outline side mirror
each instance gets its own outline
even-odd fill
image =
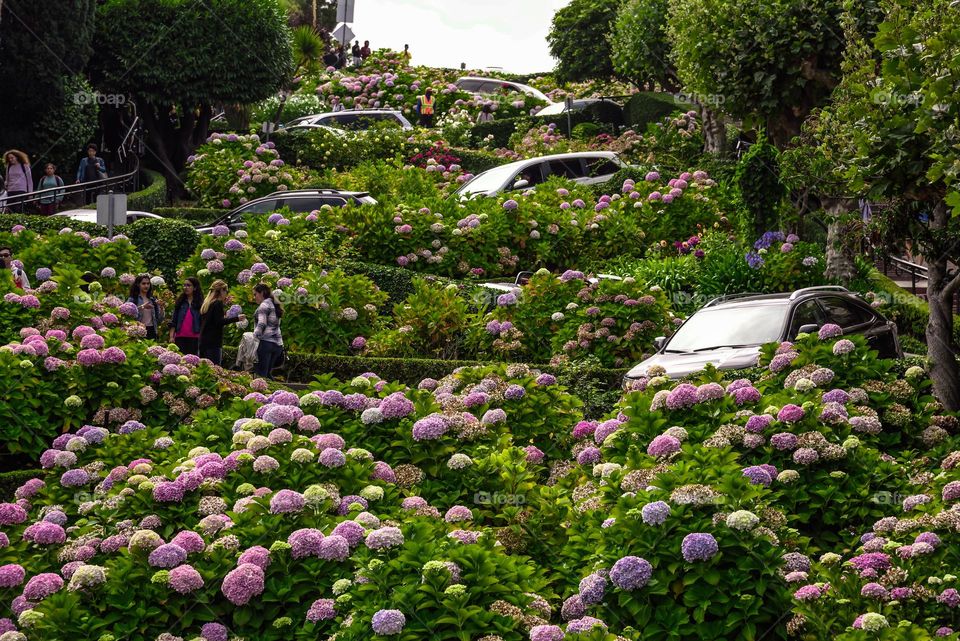
[[[804,324],[798,329],[798,334],[803,333],[812,333],[817,332],[821,327],[817,324]]]
[[[665,347],[666,343],[666,337],[662,336],[654,338],[653,343],[655,350],[659,353]]]
[[[521,180],[515,182],[513,186],[514,189],[522,189],[529,186],[529,182],[526,180],[521,179]]]

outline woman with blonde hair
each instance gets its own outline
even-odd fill
[[[227,297],[228,285],[222,280],[215,280],[211,285],[200,309],[201,316],[199,346],[199,356],[210,360],[217,365],[221,365],[222,361],[223,329],[228,324],[244,321],[245,317],[241,314],[235,317],[227,317],[225,307]]]
[[[33,191],[33,181],[29,158],[23,151],[12,149],[3,154],[5,168],[4,185],[8,197],[22,195]],[[23,203],[18,203],[7,208],[18,213],[23,213]]]

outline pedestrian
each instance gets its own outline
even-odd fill
[[[361,58],[364,63],[370,56],[372,52],[370,46],[369,40],[365,40],[362,48],[361,49]]]
[[[432,88],[427,87],[423,95],[418,97],[415,109],[419,115],[419,125],[425,127],[432,127],[433,125],[435,106],[435,100]]]
[[[5,269],[10,271],[14,285],[17,289],[25,290],[30,288],[30,284],[21,262],[13,259],[13,250],[9,247],[0,247],[0,269]]]
[[[16,149],[11,149],[4,154],[5,170],[4,186],[8,197],[24,195],[33,191],[33,182],[29,157],[23,152]],[[23,213],[25,207],[21,201],[11,206],[7,206],[7,210],[17,213]]]
[[[335,50],[329,47],[323,57],[323,61],[327,68],[336,68],[338,58]]]
[[[283,343],[280,328],[280,321],[282,317],[282,309],[274,301],[270,287],[262,283],[254,287],[254,300],[258,307],[255,314],[255,323],[254,336],[259,342],[257,350],[257,361],[254,373],[261,377],[270,378],[271,371],[278,365],[282,358],[283,350]]]
[[[345,46],[342,44],[337,47],[337,60],[336,69],[342,69],[346,67],[347,63],[346,53]]]
[[[405,64],[409,66],[411,61],[412,55],[409,48],[409,44],[405,44],[403,52],[400,55],[401,61]]]
[[[170,325],[170,341],[175,343],[183,354],[198,354],[201,322],[201,303],[203,295],[199,281],[194,277],[189,277],[183,281],[182,291],[176,302]]]
[[[354,43],[351,51],[352,55],[352,63],[354,67],[360,67],[363,62],[359,40],[356,40]]]
[[[331,99],[331,108],[332,112],[338,112],[345,111],[345,107],[342,102],[339,96],[333,96]]]
[[[494,121],[494,116],[490,104],[484,104],[476,120],[477,124],[488,123]]]
[[[105,161],[101,158],[97,156],[98,149],[96,144],[90,143],[86,148],[86,156],[82,158],[79,164],[76,176],[76,184],[87,183],[108,178],[107,174]],[[89,204],[94,201],[99,190],[98,188],[89,188],[84,190],[84,196],[85,204]]]
[[[137,308],[137,320],[146,327],[146,339],[158,340],[158,328],[162,326],[164,315],[163,305],[154,295],[150,274],[139,274],[131,285],[127,302],[135,304]]]
[[[41,196],[39,201],[40,205],[40,214],[49,216],[54,214],[63,200],[65,192],[61,189]],[[56,174],[56,166],[52,163],[47,163],[45,167],[45,172],[38,183],[37,187],[37,191],[41,191],[64,186],[64,182],[60,176]]]
[[[208,359],[217,365],[221,365],[222,361],[223,331],[227,324],[241,322],[246,320],[242,314],[231,318],[226,316],[225,304],[228,288],[226,282],[218,279],[213,282],[201,307],[201,318],[199,348],[199,357]]]

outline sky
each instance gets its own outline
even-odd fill
[[[355,4],[354,22],[351,27],[359,41],[370,40],[372,49],[384,47],[402,51],[404,43],[410,45],[413,64],[457,68],[465,61],[469,70],[499,67],[508,72],[525,73],[550,71],[556,63],[549,53],[546,38],[554,12],[571,0],[353,0]]]

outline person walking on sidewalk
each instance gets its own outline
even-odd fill
[[[176,302],[170,328],[170,340],[175,343],[183,354],[198,354],[201,322],[201,307],[202,293],[199,281],[194,277],[190,277],[184,280],[182,291]]]
[[[12,149],[4,154],[5,173],[4,186],[8,197],[24,195],[33,191],[33,182],[29,157],[23,151]],[[17,203],[8,207],[8,210],[17,213],[23,213],[24,209],[23,203]]]
[[[282,310],[273,298],[270,288],[266,284],[260,283],[254,289],[254,299],[258,306],[255,315],[255,323],[254,336],[259,342],[257,350],[257,361],[254,372],[261,377],[270,378],[272,370],[279,364],[283,353],[283,342],[279,324],[283,314]]]
[[[82,158],[78,166],[76,177],[76,184],[87,183],[107,178],[106,164],[104,160],[97,156],[98,149],[96,145],[92,143],[86,147],[86,156]],[[85,204],[90,204],[96,200],[99,189],[94,188],[84,190],[84,196]]]
[[[223,332],[226,325],[247,320],[242,314],[231,318],[226,316],[225,304],[228,288],[226,283],[222,280],[215,280],[212,284],[201,307],[201,321],[199,345],[199,357],[208,359],[217,365],[221,365],[222,361]]]
[[[38,183],[37,187],[37,191],[42,191],[48,189],[53,189],[64,186],[64,182],[60,176],[56,174],[56,166],[52,163],[47,163],[45,167],[45,172]],[[60,190],[43,195],[39,201],[41,214],[47,216],[55,214],[64,197],[64,191]]]

